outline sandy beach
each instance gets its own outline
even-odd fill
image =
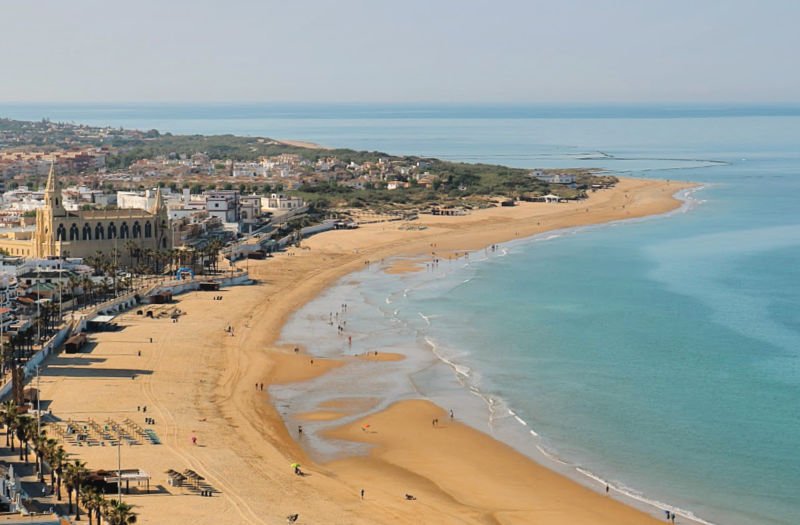
[[[326,150],[330,150],[335,149],[330,147],[307,141],[294,140],[286,139],[281,139],[276,141],[285,145],[302,148],[309,149]]]
[[[123,445],[121,452],[123,468],[140,468],[151,474],[151,494],[135,491],[125,498],[139,514],[139,524],[281,524],[289,514],[299,513],[298,523],[372,524],[376,523],[645,524],[660,520],[553,472],[479,431],[450,420],[442,409],[424,400],[398,402],[379,414],[371,414],[369,433],[357,422],[335,430],[335,437],[374,445],[369,456],[344,458],[325,464],[314,464],[305,453],[296,428],[287,429],[282,417],[287,407],[273,406],[268,397],[269,385],[305,381],[349,362],[311,357],[304,348],[276,345],[283,325],[291,314],[344,275],[399,254],[405,257],[389,272],[416,271],[430,256],[432,243],[440,257],[459,256],[464,252],[550,230],[665,213],[681,205],[672,195],[690,185],[672,182],[623,179],[614,189],[594,192],[586,202],[563,204],[528,203],[512,208],[491,208],[460,217],[422,216],[410,230],[398,222],[370,224],[356,230],[326,232],[304,241],[301,247],[266,260],[248,262],[255,285],[178,296],[181,320],[151,319],[130,311],[116,318],[121,331],[92,334],[90,350],[74,355],[62,354],[48,361],[41,380],[42,396],[56,418],[78,422],[130,419],[156,433],[161,444]],[[116,469],[116,447],[68,445],[67,449],[93,468]],[[167,485],[166,470],[194,469],[213,490],[213,497],[201,497],[193,490]],[[333,420],[352,411],[344,399],[303,415],[310,420]],[[289,465],[298,461],[307,475],[297,476]],[[399,354],[388,354],[370,359],[403,359]],[[433,429],[430,419],[438,417],[442,424]]]

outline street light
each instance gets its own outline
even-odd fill
[[[41,435],[41,412],[40,399],[41,395],[40,382],[40,366],[38,365],[36,366],[37,382],[37,435]]]
[[[121,432],[121,428],[118,427],[118,447],[117,445],[118,451],[118,500],[121,504],[122,501],[121,478],[121,443],[122,437]]]

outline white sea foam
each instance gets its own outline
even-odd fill
[[[716,525],[713,523],[698,517],[690,511],[653,499],[647,498],[641,493],[622,484],[617,485],[586,469],[581,467],[575,467],[575,470],[584,476],[589,478],[610,489],[631,499],[639,502],[665,511],[669,511],[688,520],[705,525]]]
[[[551,452],[547,451],[543,446],[537,445],[536,447],[539,452],[544,456],[550,460],[558,464],[566,466],[571,466],[570,463],[563,460]]]

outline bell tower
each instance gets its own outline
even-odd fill
[[[60,182],[56,180],[55,171],[55,165],[52,161],[46,185],[44,197],[45,201],[45,207],[50,209],[53,217],[62,217],[66,216],[66,211],[63,205],[63,201]]]
[[[54,226],[54,217],[66,217],[66,211],[63,205],[63,200],[60,185],[56,179],[54,161],[51,165],[44,194],[45,200],[45,206],[36,211],[36,228],[34,242],[34,256],[38,258],[43,258],[59,255],[60,249],[60,243],[56,241]]]

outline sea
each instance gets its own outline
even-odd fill
[[[241,104],[0,104],[0,116],[207,134],[230,133],[312,141],[323,145],[534,168],[595,167],[620,175],[696,182],[700,186],[680,194],[682,208],[661,216],[558,231],[518,240],[416,273],[387,275],[388,260],[348,276],[296,313],[283,330],[282,339],[325,357],[390,350],[408,355],[407,360],[380,364],[358,361],[303,386],[290,385],[272,390],[274,401],[293,425],[297,414],[315,408],[333,395],[363,399],[366,414],[399,399],[425,397],[454,412],[457,419],[495,436],[546,465],[602,492],[608,483],[612,496],[637,503],[663,519],[665,508],[678,514],[678,521],[746,525],[795,525],[800,521],[800,105],[658,105]],[[313,452],[322,458],[364,451],[357,445],[327,441],[319,432],[331,423],[303,423]],[[353,345],[330,324],[344,323]]]

